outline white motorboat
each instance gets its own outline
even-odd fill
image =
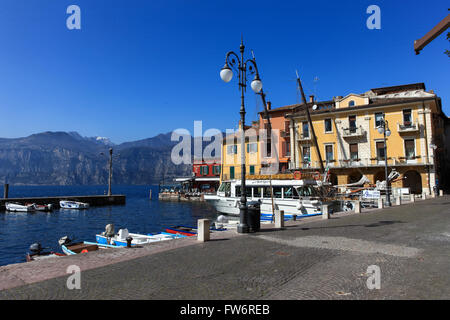
[[[6,203],[5,204],[6,210],[14,212],[31,212],[35,211],[35,208],[33,204],[22,205],[18,203],[14,203],[8,202]]]
[[[283,210],[285,218],[290,219],[295,215],[299,216],[303,215],[322,214],[322,204],[335,205],[329,194],[334,192],[330,183],[311,179],[313,180],[247,180],[246,185],[247,205],[259,203],[261,211],[261,216],[272,215],[275,210]],[[237,216],[240,212],[239,206],[240,202],[240,180],[223,181],[216,195],[204,195],[205,200],[211,203],[215,207],[217,211],[224,214]]]
[[[76,201],[62,200],[59,203],[61,208],[70,209],[85,209],[89,208],[89,204],[87,203],[80,202]]]

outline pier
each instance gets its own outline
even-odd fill
[[[0,198],[0,208],[5,209],[5,202],[15,202],[23,204],[28,203],[33,203],[42,205],[47,204],[52,204],[54,207],[59,208],[59,202],[62,200],[68,200],[89,203],[90,206],[122,205],[126,204],[126,195],[88,195],[86,196],[78,195],[76,196],[65,196],[43,197],[19,198]]]

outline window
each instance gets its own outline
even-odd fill
[[[412,125],[412,116],[411,109],[404,109],[403,112],[403,125],[408,127]]]
[[[213,168],[213,174],[215,175],[219,175],[221,170],[221,166],[219,165],[214,165]]]
[[[227,148],[227,154],[237,154],[237,145],[228,145]]]
[[[309,136],[309,123],[307,122],[303,122],[302,125],[302,130],[303,136],[304,138],[308,138]]]
[[[380,141],[378,141],[377,143],[376,141],[377,156],[377,160],[382,161],[380,160],[385,160],[385,153],[384,146],[384,142]]]
[[[356,131],[356,116],[354,115],[350,116],[349,117],[349,129],[350,133],[355,133]]]
[[[377,127],[381,126],[381,121],[383,120],[384,116],[384,114],[382,113],[375,113],[375,127]]]
[[[410,160],[415,159],[415,140],[413,139],[407,139],[409,140],[405,140],[405,155],[406,159]]]
[[[294,197],[294,192],[293,187],[284,187],[284,198],[286,199],[290,198],[289,199]]]
[[[358,161],[358,144],[356,143],[354,143],[349,145],[350,153],[350,159],[353,161]]]
[[[332,132],[332,120],[330,119],[326,119],[324,120],[325,132]]]
[[[302,148],[302,152],[303,162],[305,163],[309,163],[311,159],[310,158],[310,147],[308,146],[303,146]]]
[[[230,167],[230,179],[234,179],[235,177],[235,169],[232,165],[232,167]]]
[[[255,173],[255,166],[251,165],[249,169],[249,173],[250,175],[254,175]]]
[[[287,132],[291,131],[290,130],[290,121],[285,121],[284,126],[284,130]]]
[[[207,166],[202,166],[201,169],[201,175],[208,175],[209,173],[209,167]]]
[[[272,151],[271,147],[272,147],[271,143],[271,139],[267,139],[266,148],[267,153],[266,157],[271,157],[272,155]]]
[[[257,153],[258,145],[257,143],[248,143],[247,146],[247,152],[250,153]]]
[[[354,106],[355,106],[355,101],[354,100],[350,100],[348,104],[349,107]]]
[[[326,145],[325,148],[326,158],[326,162],[331,162],[333,159],[334,161],[333,156],[333,146],[331,145]]]
[[[285,141],[284,143],[283,141],[284,156],[289,157],[290,155],[290,141]]]
[[[273,187],[273,197],[276,198],[282,198],[282,187]]]

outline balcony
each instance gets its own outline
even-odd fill
[[[420,127],[418,122],[417,120],[414,122],[407,121],[399,122],[397,124],[399,134],[400,133],[417,133],[420,131]]]
[[[311,135],[309,133],[305,134],[304,133],[300,133],[297,138],[297,142],[298,141],[302,142],[311,141]]]
[[[365,135],[366,131],[360,126],[359,127],[355,127],[343,128],[343,137],[346,138],[357,137],[361,137]]]

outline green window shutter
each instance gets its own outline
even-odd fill
[[[254,175],[255,173],[255,167],[254,166],[250,166],[250,175]]]
[[[234,168],[235,169],[234,167],[230,167],[230,179],[234,179],[235,172]]]

